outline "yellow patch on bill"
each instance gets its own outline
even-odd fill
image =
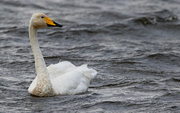
[[[48,25],[52,25],[55,26],[56,24],[48,17],[44,17],[45,20]]]

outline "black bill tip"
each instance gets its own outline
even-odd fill
[[[47,24],[48,27],[62,27],[64,26],[53,21],[55,25],[53,25]]]
[[[55,27],[62,27],[64,26],[53,21],[55,23]]]

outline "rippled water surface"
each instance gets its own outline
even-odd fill
[[[31,0],[27,1],[23,0],[1,0],[0,3],[0,89],[0,112],[82,112],[86,113],[105,112],[112,112],[116,113],[125,112],[161,112],[165,113],[176,112],[180,112],[180,23],[179,19],[180,15],[180,0],[75,0]],[[39,30],[39,43],[47,65],[61,61],[68,60],[76,65],[80,65],[86,63],[91,67],[98,71],[98,75],[92,82],[88,91],[82,94],[41,98],[31,96],[27,91],[31,82],[35,77],[34,61],[32,51],[29,43],[28,32],[28,26],[31,15],[37,12],[41,12],[46,14],[55,21],[64,25],[64,28],[50,28]]]

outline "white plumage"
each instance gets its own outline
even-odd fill
[[[60,62],[56,64],[52,64],[46,68],[45,62],[41,52],[39,46],[37,38],[37,29],[42,28],[44,28],[48,26],[55,26],[62,27],[62,26],[56,23],[49,18],[44,14],[39,13],[37,14],[33,14],[33,15],[30,21],[29,32],[29,36],[35,60],[35,64],[37,76],[36,77],[31,84],[28,90],[32,95],[41,96],[52,96],[56,95],[75,94],[84,92],[88,89],[90,82],[97,74],[96,70],[92,69],[89,69],[86,64],[77,67],[71,63],[67,61]]]

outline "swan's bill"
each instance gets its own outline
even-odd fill
[[[62,27],[64,26],[53,21],[56,27]]]
[[[45,20],[47,25],[49,26],[47,27],[61,27],[63,26],[55,22],[51,19],[48,17],[44,17]]]

